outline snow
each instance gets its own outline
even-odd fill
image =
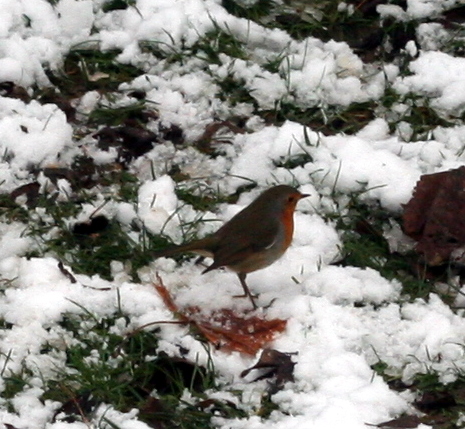
[[[281,182],[294,185],[311,196],[299,203],[295,217],[295,238],[289,251],[271,267],[248,275],[249,288],[259,294],[260,313],[288,320],[286,331],[275,340],[271,347],[294,354],[296,380],[271,397],[278,407],[266,421],[255,415],[242,419],[213,418],[221,429],[325,429],[329,428],[362,429],[410,411],[412,398],[394,391],[370,367],[381,360],[406,382],[432,367],[444,382],[453,381],[458,370],[465,370],[464,319],[433,294],[428,299],[402,303],[399,282],[387,280],[374,270],[330,265],[340,258],[340,239],[334,224],[323,217],[349,194],[359,193],[366,201],[379,201],[383,209],[399,214],[421,175],[459,167],[465,162],[465,126],[437,127],[428,140],[409,142],[412,130],[406,121],[393,133],[385,119],[377,117],[355,135],[336,134],[330,137],[292,121],[270,127],[254,116],[247,121],[247,134],[236,134],[220,156],[212,159],[190,147],[178,148],[169,143],[161,144],[129,166],[142,182],[138,192],[137,208],[125,201],[112,202],[102,209],[128,227],[135,219],[155,234],[161,231],[177,243],[186,238],[185,224],[201,219],[213,221],[199,225],[199,235],[211,232],[249,203],[265,188]],[[461,116],[465,107],[465,59],[434,51],[444,36],[433,24],[422,24],[419,34],[425,43],[418,50],[411,42],[408,46],[410,76],[401,76],[397,64],[385,64],[382,71],[369,69],[347,44],[310,38],[297,42],[281,30],[267,29],[228,14],[217,0],[136,0],[136,7],[102,13],[100,0],[59,0],[55,6],[44,0],[0,0],[0,82],[13,81],[29,90],[50,86],[45,69],[58,69],[71,46],[98,41],[103,51],[120,47],[119,61],[141,67],[145,73],[120,87],[121,91],[143,89],[165,125],[180,125],[189,143],[199,137],[213,118],[252,114],[252,106],[243,102],[233,106],[218,100],[216,79],[230,75],[242,80],[259,107],[270,110],[285,100],[304,108],[365,102],[380,97],[388,84],[404,96],[410,93],[429,96],[433,107],[453,118]],[[13,327],[1,331],[0,364],[2,374],[20,371],[25,361],[34,376],[32,384],[12,399],[13,410],[3,400],[0,404],[0,422],[17,427],[59,429],[86,427],[83,423],[50,422],[60,403],[41,401],[41,377],[51,376],[64,365],[65,357],[40,354],[44,344],[69,344],[73,341],[57,323],[68,313],[80,314],[84,309],[100,317],[115,313],[119,301],[132,327],[173,318],[151,285],[155,271],[162,276],[179,305],[198,305],[206,312],[221,308],[249,309],[250,302],[231,298],[242,290],[235,275],[217,270],[201,277],[201,268],[189,262],[179,267],[170,259],[158,259],[140,273],[141,283],[130,282],[122,263],[111,264],[115,279],[111,282],[95,276],[76,275],[77,284],[61,274],[54,257],[26,258],[25,253],[34,246],[32,237],[25,236],[23,224],[14,221],[0,225],[0,318]],[[31,167],[68,166],[84,145],[86,154],[103,166],[117,157],[115,151],[103,152],[91,141],[78,142],[72,126],[57,105],[0,97],[0,191],[5,194],[30,181]],[[200,58],[185,58],[182,64],[171,64],[142,52],[137,42],[149,40],[166,52],[176,52],[182,46],[192,46],[216,26],[242,40],[250,55],[244,60],[221,54],[219,63],[205,67]],[[175,193],[176,183],[165,173],[171,163],[181,166],[189,175],[226,194],[255,181],[258,189],[243,193],[236,204],[221,204],[216,213],[200,213],[179,201]],[[241,405],[253,413],[266,386],[261,382],[246,382],[238,376],[256,360],[239,354],[212,350],[211,357],[220,377],[231,382],[230,389],[243,392]],[[203,346],[187,333],[185,326],[163,326],[159,350],[174,356],[182,346],[191,360],[205,365],[209,359]],[[379,5],[380,14],[404,20],[426,18],[458,3],[453,1],[408,0],[406,11],[395,5]],[[104,416],[122,428],[139,429],[149,427],[137,420],[137,409],[124,414],[104,404],[98,409],[95,422]],[[91,90],[75,101],[79,114],[89,114],[103,96]],[[300,154],[310,157],[305,165],[291,169],[276,165]],[[98,206],[84,205],[75,221],[87,220]],[[286,57],[275,74],[263,66],[281,55]],[[64,179],[59,181],[59,199],[71,194],[71,184]],[[393,105],[392,115],[407,112],[408,105]],[[42,188],[49,182],[42,176]],[[0,376],[0,390],[6,388]]]
[[[50,104],[42,105],[35,101],[25,104],[23,101],[2,97],[0,101],[0,139],[2,143],[2,158],[0,162],[0,180],[3,190],[11,191],[23,182],[19,179],[24,179],[28,174],[27,170],[31,165],[42,166],[56,162],[59,155],[63,156],[67,149],[72,149],[74,145],[72,138],[72,126],[67,123],[65,114],[55,106]]]
[[[465,59],[461,58],[456,58],[444,53],[431,51],[432,52],[422,52],[417,60],[411,62],[409,67],[413,75],[402,78],[397,82],[395,87],[399,92],[404,93],[410,92],[427,94],[431,96],[433,105],[444,111],[454,115],[459,115],[461,111],[465,106],[465,99],[463,95],[465,86],[465,79],[462,72],[465,63]]]

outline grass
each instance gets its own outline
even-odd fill
[[[401,381],[398,376],[386,375],[386,372],[389,368],[385,362],[379,361],[371,367],[377,374],[381,375],[392,389],[401,392],[409,390],[415,392],[416,398],[413,403],[421,413],[418,417],[409,415],[400,416],[389,425],[392,426],[397,425],[401,427],[415,427],[421,424],[430,425],[435,428],[440,429],[451,429],[463,427],[463,407],[465,404],[465,375],[463,371],[457,370],[455,381],[445,383],[441,381],[438,373],[434,370],[430,368],[424,372],[416,374],[413,380],[407,384]],[[411,421],[413,426],[404,425],[407,421]]]
[[[280,125],[286,121],[293,121],[309,127],[313,130],[321,132],[326,135],[333,135],[339,133],[354,134],[368,124],[374,117],[375,104],[373,102],[353,103],[347,107],[341,106],[316,107],[304,108],[288,102],[281,102],[276,104],[275,110],[258,110],[257,113],[269,122]]]
[[[193,55],[205,59],[210,64],[221,64],[220,54],[228,55],[229,57],[241,59],[247,59],[248,56],[245,50],[244,43],[241,42],[231,33],[222,29],[218,24],[213,21],[213,30],[209,31],[202,37],[197,42],[192,49]]]
[[[177,197],[185,203],[190,205],[197,210],[202,212],[215,210],[218,204],[224,202],[228,202],[228,199],[223,196],[217,191],[201,182],[182,184],[177,188],[176,193]]]
[[[138,123],[147,123],[147,107],[145,101],[139,100],[125,106],[112,107],[111,104],[106,106],[104,105],[99,106],[91,112],[88,119],[89,123],[95,126],[99,125],[116,126],[124,124],[128,121],[134,121]]]
[[[47,75],[51,81],[61,93],[66,96],[78,96],[90,90],[97,90],[103,92],[116,91],[120,82],[130,80],[140,75],[143,71],[131,65],[126,65],[118,62],[115,57],[122,52],[115,50],[103,52],[98,49],[98,44],[94,43],[88,43],[73,47],[64,60],[62,68],[59,73],[54,72],[50,70]]]
[[[245,415],[231,403],[208,399],[208,393],[219,389],[211,362],[205,367],[181,357],[173,358],[162,352],[157,351],[159,330],[149,331],[140,330],[126,333],[119,333],[122,327],[129,325],[129,318],[117,308],[113,315],[101,319],[83,308],[81,314],[66,314],[59,324],[63,338],[73,338],[67,347],[63,369],[57,369],[54,377],[43,380],[41,400],[59,401],[63,404],[55,413],[53,422],[90,422],[101,404],[127,413],[136,407],[140,409],[139,420],[165,428],[203,428],[209,425],[212,414],[203,411],[203,407],[215,408],[215,415],[234,416],[239,417]],[[7,401],[29,386],[34,375],[25,365],[19,374],[2,375],[6,386],[1,396]],[[44,347],[42,355],[56,355],[63,352],[51,344]],[[186,402],[186,391],[189,391],[190,401]]]
[[[233,0],[223,0],[222,5],[230,14],[253,21],[258,21],[262,18],[268,17],[272,12],[276,2],[269,0],[259,0],[248,7],[245,6]]]
[[[48,187],[32,186],[19,195],[0,194],[0,219],[4,224],[23,223],[25,231],[35,242],[26,257],[52,255],[78,273],[97,275],[112,281],[111,261],[123,262],[132,280],[138,281],[138,270],[151,262],[151,252],[169,245],[169,237],[151,233],[137,220],[128,225],[111,216],[101,219],[101,203],[124,202],[136,205],[141,181],[130,163],[140,156],[136,153],[97,165],[86,152],[86,145],[104,126],[116,129],[127,127],[153,132],[158,142],[172,141],[179,149],[188,146],[183,129],[170,127],[160,121],[158,106],[148,102],[144,91],[122,92],[119,87],[148,72],[144,67],[118,62],[119,50],[101,51],[97,42],[76,46],[65,56],[61,69],[46,71],[54,90],[33,88],[27,96],[68,110],[82,152],[68,168],[31,168],[30,177],[32,185],[45,175],[52,184]],[[227,390],[228,386],[222,385],[212,366],[203,367],[184,358],[181,350],[175,359],[159,351],[159,330],[122,332],[120,326],[130,326],[130,317],[117,307],[110,316],[99,317],[80,307],[79,313],[65,314],[59,325],[65,338],[73,339],[66,349],[63,365],[52,378],[44,379],[42,400],[54,400],[63,403],[55,420],[90,422],[101,403],[125,412],[137,407],[140,420],[160,429],[213,427],[212,415],[242,419],[248,414],[229,401],[210,398],[209,393]],[[232,107],[245,106],[266,125],[280,125],[287,121],[294,121],[326,135],[355,134],[376,117],[385,118],[392,133],[404,122],[411,128],[410,142],[425,140],[437,127],[452,127],[465,116],[462,111],[451,119],[436,110],[428,97],[418,94],[399,94],[388,84],[379,98],[343,106],[334,104],[308,105],[294,102],[292,95],[276,102],[274,109],[261,107],[244,80],[231,71],[221,74],[215,72],[225,59],[256,62],[253,42],[224,25],[212,21],[209,31],[194,40],[168,43],[155,40],[139,41],[139,47],[161,74],[173,65],[184,73],[207,72],[218,86],[216,98]],[[269,28],[279,28],[298,40],[308,37],[345,41],[367,62],[377,66],[393,60],[402,76],[408,75],[411,58],[403,50],[406,41],[414,39],[420,21],[399,22],[391,19],[381,20],[371,2],[348,2],[343,8],[338,0],[326,0],[306,8],[269,0],[259,0],[248,6],[243,2],[224,0],[220,4],[231,14]],[[390,250],[383,231],[401,221],[399,214],[386,211],[376,201],[367,199],[363,191],[353,195],[339,195],[335,187],[327,197],[338,210],[321,214],[337,226],[342,241],[340,265],[375,269],[384,277],[400,281],[403,287],[401,302],[425,299],[435,291],[435,281],[447,279],[446,269],[421,275],[414,252],[399,254]],[[409,386],[403,385],[399,377],[393,376],[387,364],[381,361],[372,367],[392,388],[413,390],[418,396],[436,395],[438,406],[433,409],[423,408],[426,424],[441,420],[434,426],[447,429],[457,422],[464,399],[465,376],[458,370],[456,381],[444,385],[433,369],[418,375]],[[253,182],[231,195],[223,195],[207,181],[191,178],[182,165],[175,162],[169,172],[177,183],[176,194],[180,201],[199,212],[198,220],[181,225],[185,238],[195,237],[205,212],[215,211],[220,203],[234,203],[241,193],[256,186]],[[36,373],[25,364],[21,370],[10,374],[4,369],[1,374],[5,385],[2,396],[12,411],[11,398],[30,387]],[[87,115],[76,115],[72,101],[90,91],[98,91],[103,100]],[[275,165],[291,172],[313,162],[311,151],[275,160]],[[288,53],[284,51],[260,60],[263,70],[285,79],[282,72]],[[444,42],[443,51],[464,56],[463,29],[451,30],[450,43]],[[137,7],[134,0],[108,0],[102,4],[102,13]],[[279,406],[265,392],[258,415],[266,420]],[[76,218],[87,204],[97,208],[88,225],[75,226]],[[68,180],[72,190],[70,195],[60,194],[55,185],[61,179]],[[42,354],[60,354],[53,344],[46,344]],[[8,96],[21,98],[16,88],[13,84]],[[202,150],[204,156],[219,156],[214,150]],[[454,398],[448,403],[439,401],[444,393]],[[6,331],[14,327],[1,319],[1,328]],[[112,143],[100,148],[103,152],[119,146]],[[11,154],[3,153],[2,161],[11,162]],[[101,427],[116,427],[108,419]],[[443,301],[450,303],[452,297],[442,294]],[[11,285],[1,283],[2,294]],[[25,16],[25,25],[32,26],[32,20]]]
[[[385,237],[384,229],[392,224],[401,225],[401,218],[388,213],[377,203],[368,203],[360,201],[360,194],[356,194],[342,210],[342,214],[330,214],[329,218],[336,222],[337,228],[341,233],[342,246],[341,251],[341,259],[337,264],[343,266],[354,266],[362,268],[370,268],[376,270],[384,277],[390,280],[399,280],[403,286],[403,298],[408,300],[427,299],[430,293],[434,292],[434,282],[418,275],[417,268],[417,256],[413,250],[406,253],[392,252]]]

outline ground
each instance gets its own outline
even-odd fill
[[[392,420],[397,427],[463,427],[465,336],[461,266],[446,258],[432,268],[417,251],[416,238],[405,234],[406,208],[422,176],[457,169],[464,164],[465,57],[464,9],[460,1],[322,1],[315,5],[276,0],[0,0],[0,392],[0,421],[7,429],[64,428],[319,428],[363,429]],[[258,297],[259,310],[252,311],[249,301],[232,297],[241,291],[236,275],[219,269],[202,275],[203,266],[191,255],[154,259],[154,251],[211,233],[266,189],[277,184],[288,184],[309,195],[296,206],[294,241],[284,256],[270,267],[248,275],[249,286]],[[450,231],[461,208],[460,198],[444,201],[450,223],[440,227]],[[452,242],[456,253],[465,243]]]

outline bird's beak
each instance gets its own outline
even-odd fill
[[[310,196],[312,194],[300,194],[300,198],[299,199],[305,198]]]

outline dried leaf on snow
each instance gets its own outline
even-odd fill
[[[252,367],[245,370],[241,373],[241,377],[246,377],[252,370],[262,370],[262,373],[254,380],[269,378],[275,376],[275,380],[271,385],[272,391],[275,392],[281,389],[285,383],[294,381],[294,374],[293,374],[295,363],[292,361],[291,356],[296,353],[285,353],[272,349],[264,349],[257,363]]]
[[[422,422],[420,418],[416,416],[410,416],[402,416],[398,418],[378,424],[374,426],[381,428],[395,428],[408,429],[412,429],[416,428],[422,424]]]
[[[157,275],[157,282],[153,285],[162,298],[166,306],[182,321],[190,324],[200,331],[205,338],[216,347],[225,350],[234,351],[238,351],[245,354],[254,355],[268,343],[274,339],[276,335],[284,331],[286,325],[286,321],[281,319],[275,319],[267,320],[257,316],[249,316],[237,315],[232,309],[223,309],[217,310],[209,315],[202,313],[201,309],[195,306],[191,306],[180,309],[175,303],[170,294],[162,282],[161,278]]]
[[[40,184],[37,182],[32,182],[21,186],[12,191],[10,194],[11,199],[14,200],[20,196],[26,195],[26,203],[29,208],[36,207],[39,196]]]

